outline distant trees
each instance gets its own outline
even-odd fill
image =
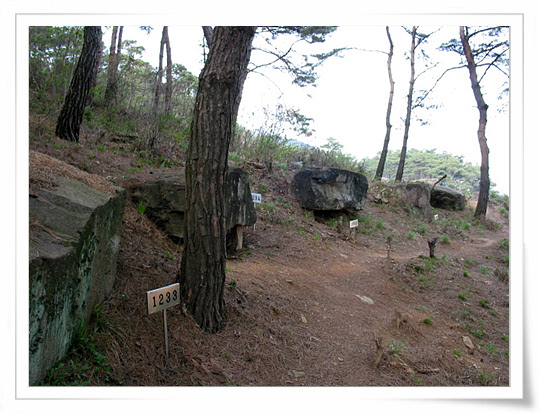
[[[29,73],[30,107],[31,111],[46,114],[54,113],[56,117],[69,87],[70,79],[77,63],[82,47],[84,32],[83,27],[62,27],[34,26],[29,28]]]
[[[463,157],[450,154],[446,152],[439,153],[435,149],[429,150],[424,150],[410,149],[407,154],[407,161],[405,170],[402,179],[408,182],[425,179],[438,179],[447,173],[447,178],[443,182],[444,185],[454,188],[462,192],[467,195],[470,195],[479,189],[480,173],[480,167],[464,161]],[[395,179],[397,169],[400,157],[400,151],[396,150],[390,150],[387,154],[386,166],[384,176],[391,180]],[[376,157],[363,159],[363,166],[368,177],[374,176],[379,158],[379,156]]]
[[[79,136],[83,136],[81,126],[86,126],[89,136],[97,132],[101,136],[119,135],[133,140],[137,150],[146,150],[149,137],[153,131],[159,130],[151,156],[173,156],[174,151],[185,146],[191,121],[198,79],[181,64],[173,63],[169,53],[163,53],[167,60],[163,67],[163,73],[167,73],[167,81],[160,88],[160,102],[156,113],[154,110],[157,70],[141,58],[144,48],[132,40],[126,39],[127,28],[119,26],[107,28],[110,39],[105,45],[99,40],[98,55],[89,87],[85,107],[78,109],[78,117],[82,116],[79,126]],[[57,131],[76,141],[76,132],[61,132],[68,125],[72,130],[76,125],[66,115],[74,111],[73,94],[68,97],[71,83],[76,81],[80,83],[80,76],[75,77],[75,70],[82,54],[85,27],[56,27],[40,26],[29,28],[29,62],[30,134],[37,136],[42,135],[45,126],[45,134],[56,134],[56,121],[53,126],[49,119],[61,120]],[[62,118],[58,117],[65,101],[70,103],[63,109]],[[139,27],[149,33],[151,27]]]
[[[76,67],[56,125],[56,135],[60,138],[71,141],[78,142],[79,138],[80,125],[82,121],[84,112],[88,100],[88,96],[96,73],[95,68],[98,61],[98,57],[101,41],[101,26],[86,26],[84,29],[84,44]]]

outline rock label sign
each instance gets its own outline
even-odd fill
[[[163,310],[180,303],[179,283],[175,283],[168,286],[149,291],[146,292],[147,296],[148,314],[150,314]]]
[[[180,300],[179,282],[168,286],[153,290],[147,292],[147,298],[148,314],[150,314],[163,310],[164,336],[165,347],[166,355],[169,356],[168,335],[166,309],[172,306],[179,304]]]
[[[257,193],[251,193],[252,199],[254,203],[261,203],[262,201],[262,195]]]
[[[359,222],[358,219],[354,219],[356,220],[351,220],[349,224],[350,226],[350,228],[354,228],[359,226]]]

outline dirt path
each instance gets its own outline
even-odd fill
[[[269,300],[275,302],[276,323],[283,330],[302,331],[301,338],[305,347],[282,375],[279,384],[372,386],[377,385],[408,385],[415,382],[451,385],[463,384],[474,375],[472,371],[479,360],[471,351],[467,354],[463,339],[464,334],[458,330],[453,314],[444,312],[444,303],[438,295],[438,289],[449,289],[455,282],[455,275],[445,269],[430,286],[416,290],[395,276],[410,260],[415,259],[425,251],[411,250],[391,254],[391,259],[387,259],[387,253],[370,252],[343,242],[339,248],[331,248],[309,255],[308,249],[297,251],[286,259],[257,257],[233,262],[231,266],[233,278],[238,280],[238,288],[247,284],[255,285],[271,284],[265,290]],[[438,248],[447,255],[470,256],[493,247],[497,240],[481,238],[478,245],[474,242]],[[376,339],[381,339],[385,346],[381,362],[377,368],[372,367],[376,357]],[[280,301],[270,296],[270,291],[280,296]],[[455,357],[453,350],[466,356]],[[427,324],[429,317],[434,321]]]

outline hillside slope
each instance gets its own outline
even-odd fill
[[[52,371],[45,385],[73,384],[151,386],[195,385],[272,386],[304,385],[311,386],[444,386],[509,385],[509,345],[508,220],[494,207],[490,208],[488,225],[473,224],[471,208],[461,212],[437,210],[438,219],[430,224],[420,221],[396,205],[367,202],[355,234],[335,220],[314,217],[310,212],[301,209],[287,191],[294,172],[251,169],[251,191],[262,193],[263,203],[258,206],[258,223],[245,231],[244,249],[228,261],[226,289],[227,323],[219,334],[203,333],[178,306],[168,310],[170,357],[165,356],[162,314],[146,315],[145,292],[174,282],[180,261],[181,246],[174,244],[129,202],[125,215],[116,285],[112,295],[95,313],[94,321],[75,344],[71,355]],[[121,185],[150,178],[159,166],[135,155],[125,143],[101,143],[83,142],[77,145],[55,139],[32,141],[30,147]],[[438,238],[435,260],[428,258],[428,239]],[[180,161],[174,166],[182,173]],[[389,256],[387,237],[391,237]]]

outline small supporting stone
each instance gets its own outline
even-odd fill
[[[237,250],[241,250],[243,247],[243,235],[244,227],[241,225],[237,225],[236,228],[236,233],[237,241],[236,248]]]
[[[429,257],[431,258],[435,258],[435,249],[437,241],[437,238],[431,239],[433,240],[428,241],[429,251]]]
[[[378,368],[379,364],[380,364],[383,353],[383,351],[382,338],[376,338],[375,341],[377,352],[376,358],[373,364],[374,369],[375,368]]]
[[[396,324],[397,331],[400,331],[401,324],[403,320],[403,317],[401,313],[398,309],[395,309],[396,323]]]

